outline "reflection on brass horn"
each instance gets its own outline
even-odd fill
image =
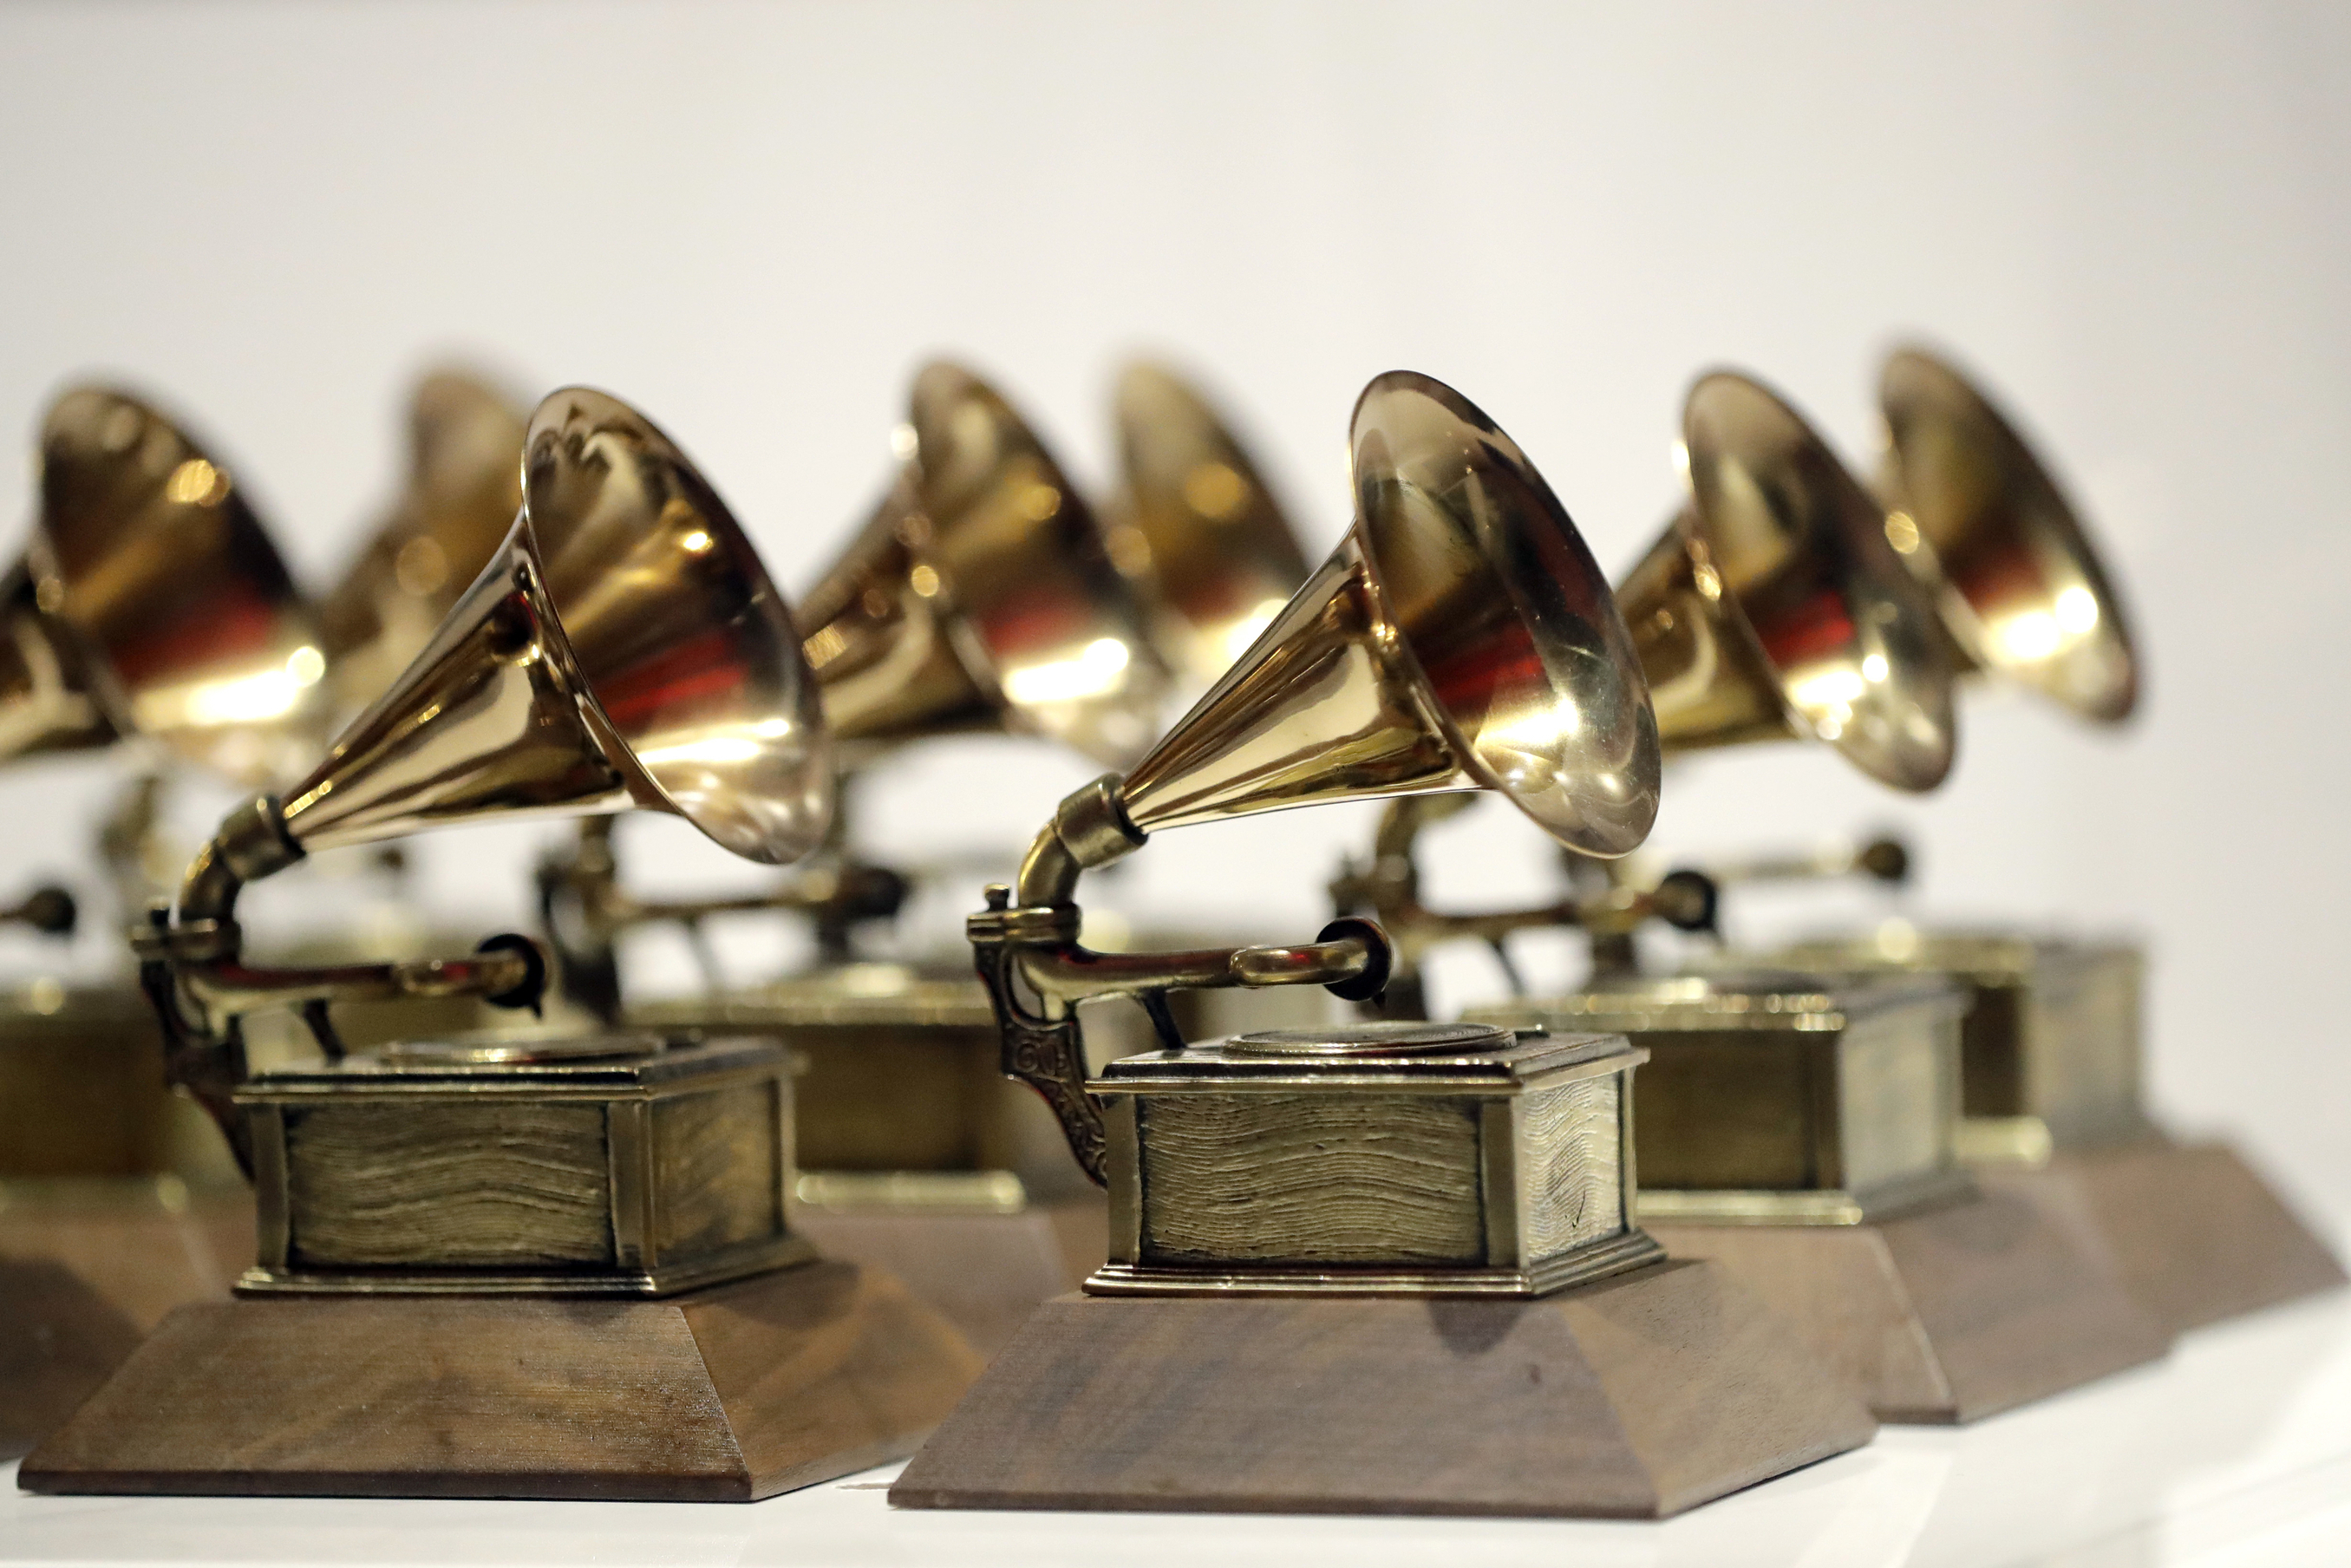
[[[1686,402],[1682,444],[1688,498],[1661,537],[1615,593],[1648,684],[1667,754],[1740,742],[1808,737],[1827,743],[1871,777],[1900,789],[1930,789],[1948,774],[1955,749],[1950,664],[1932,609],[1887,540],[1883,510],[1788,404],[1751,378],[1719,371],[1698,380]],[[1596,970],[1619,974],[1636,968],[1634,930],[1653,917],[1689,931],[1712,925],[1718,879],[1687,869],[1649,888],[1612,878],[1558,903],[1485,915],[1435,912],[1419,904],[1412,853],[1421,820],[1392,810],[1372,870],[1345,875],[1334,892],[1394,926],[1413,960],[1439,941],[1474,936],[1497,951],[1510,931],[1572,923],[1590,933]],[[1406,965],[1395,1006],[1418,1009],[1417,971]]]
[[[426,644],[442,620],[503,544],[519,505],[526,416],[500,390],[465,372],[444,369],[426,375],[414,389],[408,413],[409,466],[401,496],[319,611],[329,674],[340,711],[353,714],[382,693]]]
[[[142,982],[164,1026],[172,1073],[221,1119],[255,1180],[256,1259],[230,1301],[175,1316],[18,1468],[17,1484],[33,1491],[314,1492],[325,1475],[337,1490],[386,1495],[750,1500],[905,1455],[979,1369],[975,1353],[887,1275],[819,1257],[793,1214],[791,1055],[777,1040],[716,1031],[406,1038],[344,1057],[326,1013],[339,1000],[456,996],[527,1006],[545,979],[534,946],[495,937],[469,959],[302,969],[254,967],[242,960],[234,905],[240,887],[320,848],[496,816],[643,807],[676,813],[732,852],[773,863],[802,854],[824,833],[833,771],[816,696],[784,604],[727,510],[679,451],[641,414],[604,394],[571,388],[542,402],[527,431],[522,508],[505,543],[410,669],[285,799],[260,795],[231,816],[191,869],[178,904],[140,944]],[[243,1071],[241,1024],[258,1008],[299,1008],[326,1055]],[[366,1419],[335,1418],[356,1397]]]
[[[601,393],[574,387],[547,398],[528,426],[522,507],[503,547],[399,682],[350,726],[310,775],[281,796],[259,795],[230,816],[188,872],[175,915],[141,941],[142,979],[164,1022],[176,1080],[188,1085],[247,1156],[230,1096],[244,1073],[238,1019],[258,1007],[301,1009],[331,1055],[338,1048],[323,1009],[334,1000],[468,994],[507,1005],[535,1005],[544,967],[519,937],[469,959],[308,970],[249,968],[242,960],[234,905],[244,883],[283,870],[313,851],[496,817],[646,809],[679,814],[731,852],[768,864],[792,861],[820,841],[831,812],[833,768],[820,712],[784,603],[730,513],[683,455],[643,415]]]
[[[1030,427],[995,390],[959,367],[935,362],[918,374],[899,440],[901,469],[864,528],[799,602],[796,616],[831,734],[852,770],[893,746],[957,732],[1004,731],[1060,740],[1101,763],[1129,760],[1155,730],[1169,676],[1154,648],[1141,600],[1113,562],[1110,539]],[[644,903],[623,892],[610,837],[550,854],[538,869],[544,926],[558,945],[568,997],[610,1019],[621,1004],[614,943],[625,929],[654,921],[684,925],[691,937],[704,916],[762,907],[812,915],[824,962],[849,960],[852,926],[890,918],[904,897],[904,878],[862,862],[842,842],[783,886],[752,898]]]
[[[1902,559],[1933,595],[1962,671],[1990,671],[2017,681],[2087,719],[2117,723],[2134,710],[2139,685],[2139,661],[2119,600],[2077,514],[2028,444],[1989,399],[1946,361],[1913,346],[1889,355],[1878,388],[1887,442],[1880,480],[1889,538]]]
[[[1375,379],[1356,406],[1351,445],[1357,513],[1345,539],[1216,686],[1135,768],[1069,796],[1029,853],[1017,889],[996,885],[968,928],[1000,1031],[1006,1071],[1044,1092],[1082,1166],[1108,1188],[1108,1261],[1083,1282],[1089,1301],[1047,1301],[891,1488],[894,1506],[1171,1507],[1559,1514],[1670,1512],[1868,1439],[1873,1427],[1839,1383],[1701,1260],[1673,1265],[1636,1219],[1629,1134],[1640,1052],[1614,1033],[1388,1023],[1261,1030],[1191,1045],[1175,1032],[1165,993],[1177,988],[1318,985],[1354,999],[1378,992],[1391,951],[1377,925],[1346,918],[1306,945],[1111,955],[1079,946],[1078,878],[1141,847],[1155,830],[1297,805],[1492,789],[1566,844],[1610,857],[1637,846],[1656,812],[1659,752],[1643,678],[1605,582],[1557,501],[1516,445],[1458,392],[1403,371]],[[1098,1439],[1134,1409],[1207,1411],[1214,1434],[1149,1473],[1103,1461]],[[1114,994],[1141,1001],[1166,1045],[1085,1074],[1077,1006]],[[1748,1412],[1721,1440],[1634,1451],[1618,1437],[1660,1398]],[[1439,1429],[1513,1433],[1505,1460],[1431,1472],[1415,1436]],[[1646,1343],[1638,1369],[1582,1335],[1639,1322],[1677,1325]],[[1343,1463],[1287,1463],[1336,1429],[1347,1434]],[[1466,1378],[1464,1364],[1508,1340],[1509,1376]],[[1002,1464],[1004,1433],[1023,1434],[1019,1466]],[[1605,1280],[1605,1328],[1587,1317]]]
[[[1934,788],[1948,774],[1955,749],[1950,666],[1933,610],[1886,538],[1884,511],[1790,405],[1758,382],[1732,372],[1712,372],[1695,384],[1685,408],[1682,449],[1689,497],[1664,535],[1621,584],[1617,596],[1649,680],[1666,751],[1795,737],[1822,740],[1876,780],[1909,791]]]
[[[1378,992],[1389,960],[1386,939],[1363,921],[1343,921],[1309,947],[1112,956],[1080,947],[1074,891],[1081,871],[1123,858],[1158,830],[1311,804],[1481,789],[1497,789],[1561,841],[1602,857],[1625,854],[1644,838],[1656,809],[1658,747],[1644,685],[1605,584],[1560,505],[1518,447],[1459,394],[1426,377],[1397,371],[1374,381],[1358,404],[1352,429],[1357,516],[1346,538],[1236,664],[1136,766],[1072,794],[1029,852],[1016,889],[992,888],[990,912],[972,917],[970,931],[1005,1040],[1005,1070],[1048,1098],[1081,1163],[1098,1183],[1105,1169],[1100,1107],[1088,1090],[1075,1006],[1084,997],[1123,993],[1142,1001],[1171,1046],[1180,1046],[1164,1000],[1168,988],[1314,982],[1359,999]]]
[[[1134,591],[1113,564],[1103,530],[1030,428],[998,393],[962,368],[935,362],[918,375],[900,441],[903,469],[848,549],[798,601],[806,655],[822,692],[827,722],[850,755],[908,740],[966,730],[1008,730],[1055,738],[1098,760],[1117,764],[1136,756],[1155,731],[1167,681]]]
[[[1228,425],[1199,392],[1164,365],[1136,361],[1122,371],[1115,392],[1115,421],[1123,487],[1108,508],[1113,557],[1145,599],[1154,643],[1168,667],[1196,690],[1215,680],[1246,650],[1309,575],[1307,559],[1270,488]]]
[[[156,409],[119,392],[80,387],[53,403],[41,432],[41,513],[23,572],[5,591],[11,635],[0,682],[0,753],[9,756],[136,735],[157,737],[183,758],[250,783],[284,777],[315,747],[324,708],[324,662],[318,634],[277,553],[231,473]],[[32,605],[55,619],[49,630],[26,625],[27,587]]]

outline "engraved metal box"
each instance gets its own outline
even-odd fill
[[[417,1045],[256,1074],[235,1095],[252,1130],[258,1220],[257,1264],[239,1283],[240,1291],[444,1291],[661,1296],[813,1257],[788,1223],[791,1101],[787,1051],[772,1040],[737,1038],[673,1046],[652,1035],[566,1042],[535,1040]]]
[[[1945,977],[1967,988],[1970,1001],[1962,1027],[1962,1119],[1959,1134],[1960,1155],[1970,1162],[2043,1165],[2055,1150],[2116,1145],[2147,1136],[2152,1130],[2142,1103],[2140,1012],[2145,956],[2135,944],[2083,942],[2001,933],[1927,932],[1895,924],[1868,936],[1804,942],[1774,956],[1773,961],[1825,972],[1917,974]]]
[[[1655,1222],[1854,1224],[1971,1190],[1953,1148],[1959,1103],[1960,991],[1938,980],[1880,978],[1826,988],[1818,977],[1786,973],[1636,980],[1611,988],[1480,1010],[1490,1021],[1622,1033],[1648,1052],[1635,1121],[1642,1154],[1638,1218]]]
[[[1646,1054],[1609,1035],[1520,1036],[1489,1026],[1359,1025],[1335,1030],[1274,1030],[1114,1061],[1088,1086],[1105,1109],[1111,1208],[1111,1261],[1086,1282],[1091,1293],[1399,1292],[1538,1295],[1639,1265],[1662,1254],[1632,1220],[1631,1072]]]

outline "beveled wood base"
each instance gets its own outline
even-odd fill
[[[883,1273],[824,1261],[660,1301],[381,1296],[244,1298],[175,1311],[100,1390],[23,1463],[18,1484],[43,1492],[747,1500],[809,1485],[904,1455],[952,1406],[981,1364],[952,1329]]]
[[[12,1188],[0,1213],[0,1460],[22,1457],[93,1393],[169,1311],[186,1302],[225,1298],[231,1284],[254,1254],[251,1198],[243,1191],[181,1197],[167,1207],[153,1182],[125,1179],[29,1184]]]
[[[2110,1260],[2085,1227],[2007,1191],[1995,1191],[1888,1220],[1851,1226],[1651,1226],[1671,1254],[1714,1259],[1738,1275],[1859,1391],[1879,1419],[1900,1422],[1968,1422],[2158,1358],[2168,1350],[2170,1335],[2126,1292]]]
[[[2181,1144],[2158,1136],[2105,1150],[2059,1153],[2042,1169],[1985,1168],[1979,1176],[1987,1186],[2017,1194],[2045,1207],[2077,1205],[2087,1212],[2133,1297],[2174,1333],[2346,1284],[2346,1272],[2329,1250],[2233,1148],[2221,1142]]]
[[[1099,1197],[1073,1200],[1066,1218],[1055,1206],[1032,1206],[1009,1215],[800,1207],[794,1225],[829,1256],[883,1270],[902,1280],[915,1297],[947,1318],[985,1358],[1001,1349],[1041,1302],[1078,1287],[1084,1274],[1071,1260],[1070,1241],[1090,1233],[1098,1262],[1105,1242],[1106,1205]]]
[[[1540,1300],[1392,1298],[1060,1298],[1039,1310],[903,1473],[890,1500],[904,1507],[1663,1517],[1868,1441],[1876,1424],[1798,1341],[1722,1270],[1701,1262],[1670,1261]]]

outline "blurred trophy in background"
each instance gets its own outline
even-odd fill
[[[1959,1153],[1998,1185],[2046,1198],[2059,1211],[2087,1207],[2135,1296],[2173,1333],[2345,1282],[2340,1265],[2233,1149],[2220,1142],[2179,1143],[2151,1122],[2144,1103],[2143,953],[2137,942],[2085,939],[2018,928],[1929,928],[1891,919],[1874,931],[1804,940],[1761,960],[1810,970],[1947,976],[1966,989]],[[2095,724],[2114,725],[2130,716],[2140,687],[2139,659],[2117,595],[2078,515],[2027,443],[1986,397],[1941,358],[1911,347],[1888,357],[1878,388],[1886,436],[1879,488],[1889,541],[1933,600],[1960,671],[2011,682]]]
[[[129,774],[86,854],[110,884],[101,925],[142,918],[165,833],[160,822],[171,775],[187,766],[250,784],[270,780],[318,743],[325,696],[319,637],[263,528],[230,471],[161,412],[123,392],[85,387],[63,393],[49,409],[39,439],[39,503],[25,556],[0,584],[0,758],[16,763],[69,749],[110,748]],[[194,1106],[167,1092],[153,1017],[129,977],[92,982],[57,972],[22,979],[0,996],[0,1458],[22,1454],[70,1411],[173,1305],[224,1293],[250,1252],[250,1205]],[[34,889],[5,913],[10,921],[64,936],[85,916],[68,887]],[[70,847],[73,831],[59,821],[50,836]]]
[[[882,961],[851,945],[852,925],[896,914],[911,874],[869,860],[839,821],[823,848],[781,888],[739,898],[661,901],[635,898],[620,884],[609,839],[583,841],[574,858],[542,873],[549,921],[566,970],[611,987],[605,1005],[622,1001],[613,945],[631,926],[766,909],[799,912],[815,923],[818,962],[806,971],[755,987],[627,1004],[615,1013],[643,1028],[752,1029],[783,1038],[797,1053],[799,1190],[810,1234],[836,1254],[892,1268],[987,1351],[1034,1305],[1074,1282],[1064,1231],[1081,1247],[1098,1224],[1092,1202],[1071,1222],[1050,1200],[1080,1197],[1058,1159],[1050,1118],[998,1073],[992,1018],[967,961]],[[1134,588],[1113,563],[1104,529],[1026,421],[991,387],[961,368],[938,362],[915,378],[897,470],[874,512],[797,607],[798,632],[848,779],[908,746],[951,734],[996,733],[1050,739],[1104,763],[1134,757],[1155,728],[1167,684]]]
[[[1640,842],[1656,810],[1657,733],[1626,631],[1574,528],[1520,450],[1455,392],[1403,371],[1372,382],[1353,420],[1356,521],[1340,546],[1193,709],[1134,767],[1072,793],[969,930],[1000,1031],[1004,1067],[1053,1105],[1077,1164],[1110,1193],[1109,1260],[1076,1296],[1040,1307],[891,1490],[898,1505],[1666,1514],[1867,1439],[1870,1418],[1798,1342],[1708,1264],[1669,1263],[1634,1217],[1630,1123],[1635,1049],[1619,1036],[1377,1022],[1258,1031],[1192,1045],[1166,1006],[1170,991],[1290,986],[1368,999],[1385,980],[1390,948],[1376,925],[1342,918],[1308,944],[1108,953],[1081,945],[1078,880],[1139,850],[1156,831],[1293,807],[1426,792],[1495,789],[1563,843],[1614,857]],[[1090,1071],[1079,1007],[1112,996],[1139,1002],[1163,1048]],[[1648,1419],[1662,1407],[1708,1413],[1702,1424]]]
[[[1727,1262],[1855,1383],[1882,1419],[1967,1420],[2159,1355],[2168,1337],[2126,1293],[2096,1240],[2011,1195],[1981,1192],[1957,1159],[1963,993],[1939,975],[1834,978],[1782,969],[1727,967],[1676,977],[1646,977],[1603,959],[1587,990],[1470,1011],[1472,1019],[1623,1031],[1653,1052],[1639,1103],[1640,1213],[1671,1250]],[[1915,791],[1939,784],[1953,758],[1952,668],[1933,608],[1887,540],[1885,512],[1792,408],[1758,382],[1720,371],[1696,383],[1683,414],[1687,504],[1617,593],[1654,697],[1666,752],[1793,737],[1823,742],[1881,783]]]
[[[504,544],[403,675],[348,728],[307,779],[231,812],[137,946],[174,1078],[210,1112],[256,1188],[258,1259],[230,1301],[181,1308],[24,1464],[19,1481],[32,1490],[747,1499],[818,1481],[907,1452],[977,1369],[967,1345],[885,1275],[821,1260],[792,1224],[789,1052],[774,1040],[642,1032],[413,1038],[368,1051],[346,1051],[332,1015],[346,1002],[467,996],[504,1008],[536,1007],[548,977],[535,944],[494,936],[468,957],[293,967],[247,960],[236,915],[243,888],[322,852],[480,820],[641,808],[674,813],[747,859],[787,863],[820,843],[832,803],[832,760],[817,698],[784,604],[726,507],[666,437],[625,403],[575,387],[546,399],[528,426],[523,507]],[[298,1011],[319,1048],[312,1060],[265,1068],[246,1060],[244,1020],[274,1009]]]
[[[400,491],[318,610],[329,694],[338,720],[353,719],[382,695],[426,647],[445,616],[502,546],[521,502],[521,470],[527,413],[510,395],[472,372],[443,367],[420,378],[406,410],[407,460]],[[462,931],[426,914],[402,844],[386,842],[307,857],[278,900],[296,913],[275,936],[250,935],[250,944],[272,962],[311,966],[365,958],[423,958],[465,939]],[[346,1045],[358,1049],[419,1033],[494,1028],[506,1015],[468,996],[436,999],[350,1000],[338,1010],[336,1025]],[[247,1049],[265,1058],[302,1054],[308,1047],[298,1021],[286,1015],[264,1014],[247,1027]]]

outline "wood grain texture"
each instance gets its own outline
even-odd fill
[[[1653,1234],[1675,1256],[1710,1258],[1733,1271],[1859,1390],[1881,1420],[1933,1423],[1968,1422],[2152,1360],[2167,1351],[2170,1335],[2128,1295],[2109,1260],[2080,1233],[2011,1194],[1991,1193],[1891,1220],[1857,1226],[1649,1226]]]
[[[1143,1261],[1159,1263],[1238,1261],[1315,1264],[1428,1264],[1476,1262],[1484,1251],[1477,1126],[1472,1102],[1435,1097],[1202,1093],[1139,1096],[1143,1174]]]
[[[655,1253],[662,1260],[708,1251],[778,1235],[783,1228],[783,1199],[776,1084],[764,1080],[731,1088],[659,1100],[652,1106]]]
[[[76,1196],[16,1197],[0,1215],[0,1461],[26,1453],[95,1391],[169,1311],[185,1302],[225,1298],[236,1274],[252,1260],[254,1230],[250,1200],[246,1194],[198,1195],[183,1214],[166,1213],[146,1190],[136,1196],[98,1190]]]
[[[825,1255],[881,1270],[904,1281],[914,1296],[948,1319],[984,1357],[999,1351],[1041,1302],[1076,1288],[1085,1275],[1073,1268],[1051,1214],[1034,1207],[1009,1216],[833,1211],[802,1207],[797,1226]],[[1098,1267],[1103,1219],[1099,1203],[1092,1207]]]
[[[2126,1289],[2168,1331],[2176,1333],[2346,1284],[2344,1269],[2315,1234],[2232,1147],[2219,1142],[2183,1144],[2155,1137],[2105,1150],[2062,1152],[2041,1171],[1983,1169],[1978,1176],[1987,1186],[2029,1200],[2054,1219],[2078,1214],[2111,1255]]]
[[[413,1105],[360,1101],[289,1111],[287,1120],[292,1261],[298,1267],[392,1266],[427,1259],[443,1267],[518,1267],[609,1262],[613,1257],[603,1107],[590,1103],[486,1097],[475,1103],[435,1103],[425,1116]]]
[[[1581,1244],[1615,1235],[1625,1228],[1620,1099],[1622,1077],[1613,1074],[1575,1081],[1527,1096],[1520,1111],[1520,1209],[1525,1259],[1547,1258]]]
[[[1661,1517],[1867,1441],[1875,1427],[1865,1412],[1749,1293],[1708,1264],[1667,1263],[1544,1300],[1061,1298],[1040,1309],[904,1472],[890,1496],[898,1506]]]
[[[660,1301],[562,1301],[522,1298],[259,1297],[176,1311],[91,1399],[24,1462],[19,1484],[39,1491],[744,1500],[848,1472],[908,1451],[977,1373],[979,1360],[951,1329],[886,1277],[843,1263],[809,1265]]]

